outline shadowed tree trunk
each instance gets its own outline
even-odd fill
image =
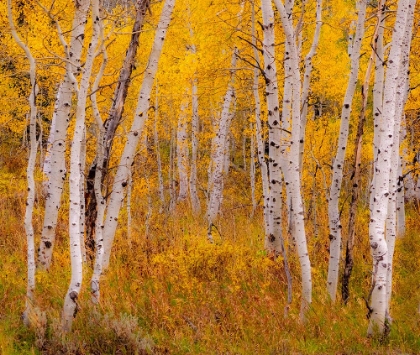
[[[109,163],[113,141],[115,136],[116,129],[120,123],[129,86],[132,72],[135,67],[135,60],[139,44],[139,38],[146,13],[150,5],[150,0],[141,0],[137,2],[136,11],[136,17],[134,22],[130,41],[115,90],[109,115],[104,123],[105,131],[105,135],[103,139],[103,159],[102,166],[98,169],[102,169],[102,183],[104,182],[108,174]],[[92,260],[94,256],[95,242],[94,231],[95,233],[95,223],[97,215],[97,201],[95,195],[95,191],[94,184],[96,172],[98,168],[98,157],[97,156],[89,170],[87,181],[86,202],[86,246],[88,254]]]

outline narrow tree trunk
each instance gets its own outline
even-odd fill
[[[194,214],[198,214],[200,212],[201,208],[200,202],[197,191],[197,168],[198,146],[199,119],[198,110],[198,102],[197,83],[197,79],[193,79],[192,86],[192,112],[191,135],[191,155],[190,176],[189,185],[192,208]],[[193,46],[193,53],[195,53],[195,46]]]
[[[29,326],[30,324],[34,300],[33,294],[35,289],[35,272],[36,268],[35,261],[35,246],[33,222],[33,211],[35,200],[35,180],[34,176],[38,143],[36,137],[36,122],[37,114],[36,97],[38,93],[38,87],[36,83],[36,61],[27,45],[24,44],[17,32],[13,21],[11,0],[7,0],[7,12],[8,20],[12,35],[15,41],[21,48],[24,52],[29,62],[30,92],[28,100],[30,106],[29,121],[29,143],[30,145],[28,163],[26,172],[27,180],[27,192],[26,207],[24,221],[27,243],[27,284],[25,306],[25,310],[23,313],[23,323]],[[40,139],[42,140],[42,135]]]
[[[158,115],[159,109],[158,86],[156,81],[156,89],[155,96],[156,94],[155,103],[155,113],[153,129],[153,133],[154,133],[153,137],[155,149],[156,158],[157,162],[158,174],[158,183],[159,197],[161,205],[160,210],[161,212],[165,204],[164,187],[162,169],[162,165],[159,142],[157,126],[159,114]]]
[[[69,332],[72,326],[72,322],[79,308],[78,301],[78,297],[80,293],[83,277],[83,259],[82,254],[83,226],[84,215],[82,215],[82,205],[84,201],[81,193],[83,190],[80,186],[85,182],[82,178],[83,169],[84,171],[82,146],[84,141],[86,108],[89,85],[97,45],[99,37],[99,0],[92,0],[93,35],[90,42],[79,88],[77,98],[77,104],[75,128],[71,147],[69,188],[70,194],[69,227],[70,250],[71,264],[71,278],[69,288],[65,297],[63,309],[62,327],[64,332]]]
[[[189,151],[187,139],[187,132],[186,128],[187,124],[187,117],[185,112],[186,108],[185,102],[181,106],[180,113],[178,118],[177,135],[177,143],[176,148],[178,173],[179,191],[177,200],[178,202],[186,200],[188,196],[188,179]]]
[[[388,213],[388,203],[390,191],[389,183],[391,166],[392,148],[394,141],[394,132],[396,120],[400,119],[397,115],[398,101],[404,96],[404,87],[398,77],[402,74],[401,70],[403,55],[402,49],[406,26],[412,27],[412,18],[408,17],[409,8],[414,8],[415,0],[401,0],[398,5],[397,15],[393,33],[384,88],[383,113],[383,119],[375,130],[379,130],[380,138],[376,155],[377,159],[374,163],[374,174],[372,190],[373,194],[369,227],[369,236],[371,249],[373,257],[373,275],[370,310],[370,322],[367,334],[379,333],[384,334],[388,328],[386,324],[387,302],[387,282],[392,282],[388,278],[388,265],[392,259],[385,237],[385,223]]]
[[[209,180],[209,199],[207,209],[208,237],[209,241],[213,242],[212,229],[214,221],[220,210],[221,202],[223,194],[223,187],[225,166],[225,162],[227,151],[227,143],[230,126],[233,116],[230,110],[231,104],[235,96],[234,84],[234,73],[236,65],[237,55],[236,47],[232,56],[231,69],[231,77],[228,88],[225,95],[223,105],[221,116],[216,135],[214,139],[214,144],[211,156],[211,166]]]
[[[341,114],[341,120],[336,157],[333,164],[333,170],[330,189],[328,209],[330,236],[330,253],[327,283],[327,289],[332,301],[336,300],[341,250],[341,235],[342,227],[339,210],[339,201],[342,184],[344,163],[349,131],[349,125],[353,99],[357,81],[360,62],[360,54],[361,46],[364,34],[364,24],[366,13],[366,0],[361,0],[357,3],[358,9],[358,17],[354,39],[350,44],[351,48],[350,52],[351,68],[349,79]]]
[[[57,19],[52,19],[56,24],[61,43],[63,44],[67,61],[66,64],[66,72],[63,81],[60,85],[57,94],[47,147],[43,170],[45,178],[44,184],[45,208],[41,240],[38,252],[38,268],[48,270],[51,264],[53,251],[58,214],[61,204],[61,197],[63,189],[63,185],[67,174],[65,161],[67,128],[68,128],[73,90],[78,85],[73,73],[81,72],[81,63],[80,59],[81,55],[87,14],[90,2],[86,0],[81,0],[76,7],[72,27],[70,45],[67,45]]]
[[[104,254],[103,265],[105,269],[108,267],[113,242],[118,222],[118,218],[124,195],[125,188],[127,184],[129,169],[133,161],[138,142],[143,130],[146,119],[150,96],[159,61],[165,37],[171,18],[175,2],[175,0],[166,0],[162,12],[160,20],[149,59],[147,69],[144,75],[142,86],[139,95],[138,102],[133,123],[128,135],[127,139],[115,177],[112,190],[107,208],[107,214],[104,227]]]
[[[301,269],[302,287],[301,314],[300,312],[301,319],[305,319],[305,313],[312,301],[312,287],[311,266],[308,252],[304,222],[304,212],[301,191],[301,183],[299,165],[299,139],[301,127],[301,84],[299,68],[299,58],[293,25],[290,17],[280,0],[274,0],[280,14],[281,20],[288,44],[290,60],[289,64],[290,68],[291,77],[286,80],[291,80],[292,96],[291,106],[292,110],[291,115],[292,121],[291,144],[290,152],[286,157],[288,160],[288,172],[285,176],[286,185],[291,186],[291,206],[293,217],[293,236],[296,242],[298,255]]]
[[[366,119],[366,112],[370,79],[371,75],[372,64],[375,60],[377,53],[377,44],[383,41],[379,34],[383,35],[383,30],[378,29],[383,25],[383,8],[384,0],[382,0],[378,5],[378,19],[372,43],[372,50],[365,76],[361,92],[362,96],[362,107],[359,116],[358,126],[354,143],[354,159],[353,170],[351,175],[352,195],[350,206],[350,215],[348,225],[348,237],[346,245],[346,251],[345,262],[342,281],[342,298],[344,303],[348,302],[350,294],[349,289],[349,284],[354,262],[353,253],[356,231],[356,219],[357,207],[359,199],[361,178],[360,170],[361,166],[362,144],[363,138],[364,126]],[[382,59],[380,64],[382,66]]]
[[[145,16],[150,4],[150,0],[138,0],[136,7],[136,15],[133,26],[129,46],[128,46],[117,84],[115,88],[110,111],[108,117],[104,123],[105,129],[103,159],[102,166],[98,166],[98,157],[95,157],[94,161],[89,171],[87,182],[86,213],[86,242],[91,254],[94,250],[95,244],[94,239],[95,223],[97,216],[97,202],[95,198],[95,191],[94,187],[95,175],[98,168],[102,168],[102,183],[108,174],[108,168],[113,142],[118,125],[119,126],[124,109],[125,102],[130,84],[131,76],[133,70],[135,66],[135,60],[139,44],[139,39]]]

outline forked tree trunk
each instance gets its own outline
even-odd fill
[[[92,165],[89,170],[87,182],[86,211],[86,244],[92,258],[95,247],[95,240],[94,233],[96,229],[95,224],[97,217],[97,203],[94,185],[95,177],[98,170],[101,170],[102,183],[108,174],[108,169],[112,146],[116,131],[120,123],[124,108],[125,102],[130,84],[131,76],[133,70],[135,66],[135,60],[139,44],[139,39],[145,16],[150,4],[150,0],[138,0],[136,7],[136,15],[132,30],[131,37],[120,73],[117,84],[115,88],[111,108],[107,119],[103,124],[105,128],[105,134],[103,138],[103,156],[101,165],[98,164],[98,156],[96,156]]]
[[[303,202],[301,192],[301,180],[299,166],[299,144],[301,125],[301,82],[299,68],[299,57],[296,39],[296,34],[293,29],[293,23],[283,4],[280,0],[274,0],[280,15],[281,21],[288,45],[290,59],[289,63],[291,76],[284,80],[291,82],[292,95],[291,100],[291,115],[292,125],[290,150],[285,157],[288,163],[287,174],[284,174],[286,185],[291,186],[290,195],[291,205],[290,207],[293,218],[293,237],[296,243],[301,270],[302,288],[301,310],[300,317],[304,321],[306,312],[312,301],[312,285],[311,266],[308,252],[304,222],[304,215]],[[283,161],[282,166],[286,165]]]
[[[48,270],[51,264],[57,223],[58,214],[61,204],[61,197],[63,189],[63,185],[67,174],[65,161],[67,131],[71,107],[72,98],[74,89],[77,85],[77,81],[74,74],[81,72],[81,63],[80,59],[82,51],[87,13],[89,8],[90,1],[86,0],[81,0],[76,7],[72,27],[70,45],[67,45],[57,19],[51,18],[56,24],[60,40],[65,50],[66,60],[66,72],[63,80],[58,89],[47,146],[47,150],[44,162],[43,170],[45,178],[44,184],[45,206],[44,217],[41,240],[38,253],[38,268]]]
[[[149,108],[149,103],[151,92],[167,30],[172,16],[175,0],[166,0],[164,4],[161,16],[156,33],[151,53],[149,57],[148,66],[144,75],[142,86],[139,95],[133,123],[129,132],[115,177],[111,193],[109,199],[103,233],[104,239],[104,254],[102,267],[105,269],[108,267],[111,253],[111,250],[118,222],[119,214],[124,197],[125,188],[127,185],[130,168],[133,162],[139,139],[143,131],[147,116],[147,112]]]
[[[85,183],[82,174],[84,170],[84,157],[83,146],[85,131],[85,123],[87,99],[90,79],[97,46],[100,34],[99,25],[99,0],[92,0],[92,9],[93,31],[90,43],[89,43],[86,61],[82,72],[82,76],[77,95],[77,103],[75,129],[71,146],[69,187],[70,194],[69,223],[69,229],[71,268],[71,278],[69,288],[65,297],[64,301],[62,321],[62,327],[64,332],[69,332],[72,326],[72,322],[79,308],[78,301],[83,279],[83,266],[82,243],[84,231],[83,225],[84,215],[82,215],[84,199],[81,193],[84,189],[80,186]]]

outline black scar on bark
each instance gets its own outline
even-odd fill
[[[50,241],[45,241],[44,244],[47,249],[51,248],[52,244]]]

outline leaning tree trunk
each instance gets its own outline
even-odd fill
[[[356,87],[360,62],[360,54],[361,46],[364,34],[364,25],[366,14],[366,0],[360,0],[358,3],[358,17],[355,36],[353,40],[350,44],[351,49],[349,54],[351,61],[351,69],[347,88],[341,114],[341,119],[337,150],[336,156],[334,160],[328,207],[330,238],[330,252],[327,282],[327,289],[332,301],[336,300],[341,250],[341,238],[342,224],[340,219],[339,206],[339,201],[342,184],[344,163],[349,131],[349,124],[354,94]]]
[[[299,144],[301,125],[301,82],[299,68],[299,58],[296,40],[296,34],[293,30],[293,25],[290,17],[287,13],[283,3],[279,0],[274,0],[280,15],[281,20],[288,44],[290,60],[289,62],[291,77],[284,79],[291,82],[292,93],[291,102],[291,117],[292,121],[291,142],[290,150],[285,157],[288,163],[287,174],[284,174],[286,182],[291,188],[291,196],[290,196],[293,221],[293,236],[297,246],[297,250],[301,269],[302,287],[301,314],[300,312],[301,319],[305,319],[305,313],[312,301],[312,287],[311,266],[308,252],[304,222],[304,215],[303,202],[301,192],[301,181],[299,165]],[[286,165],[283,161],[282,166]]]
[[[78,301],[83,279],[83,266],[82,243],[84,231],[83,224],[84,218],[82,205],[84,201],[81,193],[83,190],[80,186],[85,183],[82,174],[84,170],[82,145],[84,141],[85,129],[85,123],[87,99],[90,79],[100,32],[99,25],[99,0],[92,0],[92,8],[93,30],[92,36],[89,46],[77,97],[77,104],[75,128],[71,147],[69,189],[70,193],[69,224],[70,253],[71,261],[71,278],[69,288],[64,300],[62,326],[64,332],[69,332],[72,326],[72,322],[79,308]]]
[[[234,75],[237,57],[237,51],[236,47],[232,56],[231,69],[231,77],[228,88],[225,95],[221,116],[216,135],[214,139],[213,151],[212,151],[210,164],[211,166],[209,178],[209,197],[207,209],[208,237],[209,241],[213,242],[212,229],[214,221],[219,212],[223,193],[225,157],[227,153],[227,141],[231,122],[233,115],[230,110],[231,104],[235,96],[234,83]]]
[[[388,330],[386,315],[387,309],[387,282],[392,282],[388,278],[388,267],[392,259],[389,254],[389,250],[385,236],[385,224],[388,213],[388,203],[390,191],[390,186],[389,182],[390,176],[392,153],[392,147],[394,143],[394,131],[398,113],[398,102],[404,95],[405,84],[400,80],[403,55],[403,41],[406,30],[411,28],[413,17],[409,9],[414,9],[415,0],[401,0],[398,5],[396,21],[394,26],[390,52],[387,63],[388,68],[386,74],[382,112],[384,117],[374,130],[380,132],[373,177],[371,212],[370,216],[369,231],[370,244],[373,258],[373,270],[370,312],[370,320],[368,334],[378,333],[383,334]]]
[[[151,92],[167,30],[172,16],[175,0],[166,0],[164,4],[148,63],[148,66],[144,75],[142,86],[139,95],[133,123],[127,137],[127,141],[125,145],[115,177],[107,208],[106,216],[103,230],[104,244],[104,249],[103,262],[101,266],[104,270],[108,267],[113,243],[118,222],[119,213],[124,199],[124,193],[129,177],[128,175],[133,162],[139,139],[142,133],[146,120]],[[99,282],[97,286],[99,289]]]
[[[11,0],[7,0],[7,9],[8,21],[11,29],[11,33],[15,41],[25,53],[30,65],[29,69],[30,83],[31,91],[28,100],[30,106],[29,121],[29,139],[30,145],[28,163],[26,172],[27,178],[27,196],[24,223],[27,241],[27,284],[25,310],[23,313],[23,321],[25,325],[30,325],[32,311],[34,300],[33,293],[35,289],[35,247],[33,222],[33,211],[35,199],[35,180],[34,176],[38,143],[36,139],[36,122],[37,114],[36,97],[38,93],[38,87],[36,83],[36,61],[27,45],[24,44],[17,32],[13,21]]]
[[[91,258],[93,258],[93,252],[95,248],[95,223],[97,216],[97,203],[94,185],[95,177],[98,170],[101,169],[102,183],[108,175],[108,169],[114,137],[122,116],[130,82],[132,72],[135,67],[135,60],[139,44],[139,39],[145,16],[150,4],[150,0],[139,0],[136,6],[136,15],[132,30],[130,42],[128,46],[117,84],[115,88],[111,107],[108,117],[103,125],[105,128],[105,134],[103,138],[103,157],[101,166],[98,163],[98,155],[96,156],[92,165],[89,170],[87,182],[86,206],[86,245],[89,250]]]
[[[66,161],[65,157],[66,149],[66,138],[71,106],[72,97],[74,89],[77,85],[77,81],[74,74],[81,72],[81,58],[87,13],[89,8],[90,1],[86,0],[81,0],[76,7],[72,28],[70,46],[66,43],[57,19],[51,18],[56,24],[60,40],[64,48],[67,61],[65,77],[59,87],[56,98],[43,170],[45,178],[44,184],[45,206],[44,217],[41,240],[38,252],[38,268],[48,270],[51,264],[55,237],[58,214],[61,204],[61,197],[63,189],[63,185],[66,178]]]

